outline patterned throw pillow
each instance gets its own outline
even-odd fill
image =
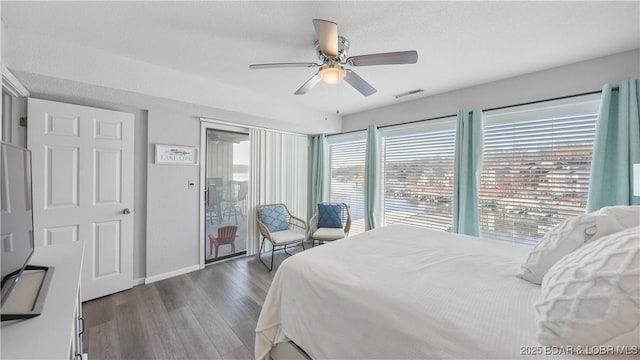
[[[342,228],[342,204],[318,204],[318,227],[329,228]]]
[[[275,232],[289,229],[289,224],[287,219],[285,207],[282,205],[273,205],[259,208],[259,213],[260,221],[265,224],[270,232]]]
[[[548,232],[531,251],[521,266],[520,277],[535,284],[541,284],[543,278],[549,269],[559,260],[563,257],[579,248],[585,244],[596,240],[600,238],[624,229],[613,217],[605,214],[593,213],[575,216],[567,219]]]
[[[539,342],[544,345],[561,346],[603,345],[612,339],[633,331],[640,325],[640,227],[635,227],[606,236],[592,242],[567,255],[550,268],[542,283],[540,296],[535,306],[538,326],[537,337]],[[635,343],[630,345],[640,345],[640,338],[635,338]]]

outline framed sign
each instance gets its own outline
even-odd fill
[[[174,145],[156,144],[155,147],[155,163],[158,164],[190,165],[198,165],[198,149],[195,147],[190,147]]]

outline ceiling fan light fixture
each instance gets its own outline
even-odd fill
[[[319,19],[312,19],[317,39],[314,43],[316,54],[321,63],[277,63],[255,64],[248,65],[250,69],[292,68],[309,67],[319,67],[318,71],[299,88],[295,91],[293,95],[304,95],[321,81],[327,84],[334,85],[339,84],[343,80],[364,96],[369,96],[376,93],[376,89],[350,69],[345,69],[343,65],[348,67],[380,65],[407,64],[415,64],[419,58],[416,50],[369,54],[348,57],[350,42],[345,38],[338,35],[337,24],[331,21]],[[414,94],[410,91],[409,95]]]
[[[321,67],[319,71],[319,75],[323,82],[332,85],[339,84],[344,78],[346,74],[345,70],[342,66],[335,64],[328,64]]]

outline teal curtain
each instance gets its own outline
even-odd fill
[[[481,110],[467,110],[461,109],[458,114],[456,133],[454,163],[453,204],[453,223],[452,232],[456,233],[479,236],[479,216],[478,197],[483,158],[483,115]]]
[[[312,170],[311,189],[311,214],[314,214],[317,204],[324,201],[325,189],[325,169],[326,165],[325,161],[326,147],[326,136],[323,134],[313,136]]]
[[[364,204],[365,230],[370,230],[380,226],[382,222],[381,215],[382,196],[381,185],[382,178],[380,161],[381,163],[382,139],[381,135],[376,125],[369,125],[367,132],[365,169],[364,189],[365,193]]]
[[[640,163],[640,79],[622,81],[616,88],[606,84],[603,88],[596,129],[589,185],[587,205],[587,212],[593,212],[605,206],[616,205],[640,205],[640,197],[633,197],[633,164]]]

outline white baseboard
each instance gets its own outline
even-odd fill
[[[188,273],[193,271],[200,270],[200,264],[195,265],[176,270],[156,275],[148,277],[146,277],[144,283],[148,284],[162,280],[177,276]]]
[[[136,286],[145,284],[145,279],[144,277],[142,278],[134,279],[132,282],[132,286]]]

